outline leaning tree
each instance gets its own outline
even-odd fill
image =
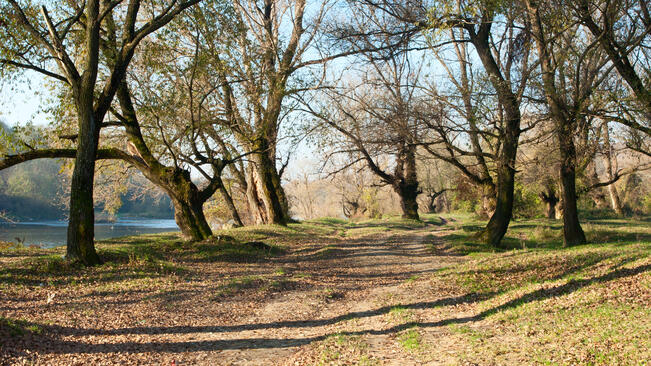
[[[28,70],[37,72],[63,84],[70,90],[77,121],[77,146],[74,151],[75,165],[72,178],[67,246],[67,258],[91,265],[101,262],[94,248],[94,220],[93,191],[95,160],[98,156],[98,147],[101,129],[108,125],[105,121],[115,95],[138,46],[142,40],[165,25],[177,15],[201,0],[173,1],[164,3],[135,0],[125,1],[89,0],[83,3],[71,2],[60,2],[52,14],[44,6],[32,1],[21,2],[9,0],[0,5],[3,30],[0,36],[0,58],[3,79]],[[105,63],[101,56],[100,46],[105,40],[108,15],[114,18],[117,33],[116,58],[110,65]],[[46,157],[53,153],[47,150],[42,152],[32,151],[28,152]]]

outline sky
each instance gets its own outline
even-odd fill
[[[11,84],[5,83],[0,83],[0,119],[4,120],[9,126],[22,125],[28,122],[32,122],[38,125],[43,125],[47,124],[49,115],[41,110],[45,103],[45,99],[42,94],[46,89],[43,78],[39,75],[30,72],[26,76],[29,81],[28,83],[15,83]]]

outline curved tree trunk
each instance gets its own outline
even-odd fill
[[[161,170],[148,171],[147,174],[151,181],[160,187],[167,191],[173,203],[175,211],[175,220],[181,231],[183,239],[188,240],[203,240],[213,235],[203,211],[203,205],[210,195],[204,195],[191,180],[190,172],[186,170],[169,168],[165,168]]]
[[[210,197],[214,191],[207,189],[202,193],[193,182],[189,170],[178,168],[168,167],[160,163],[151,152],[143,136],[132,101],[128,85],[123,81],[118,88],[117,96],[122,109],[123,116],[126,121],[124,125],[128,140],[138,152],[134,157],[136,161],[135,165],[150,182],[167,192],[173,204],[175,212],[175,220],[181,231],[183,240],[203,240],[213,235],[203,211],[203,205]],[[217,175],[211,184],[214,189],[218,188],[216,184],[222,184],[221,178]]]
[[[498,247],[508,228],[513,212],[515,176],[515,165],[520,133],[521,114],[519,108],[519,101],[511,89],[510,83],[505,80],[500,69],[492,53],[489,43],[490,26],[483,26],[474,38],[473,43],[484,66],[491,82],[496,91],[500,105],[504,112],[504,120],[503,131],[500,135],[502,146],[496,161],[497,177],[496,190],[497,190],[495,210],[485,229],[476,235],[479,240],[487,244]]]
[[[212,232],[203,212],[203,203],[196,200],[180,200],[175,197],[172,200],[175,211],[174,218],[181,231],[183,239],[196,241],[203,240],[211,236]]]

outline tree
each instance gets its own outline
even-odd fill
[[[398,25],[388,33],[385,29],[373,30],[381,36],[391,36],[399,43],[419,32],[434,33],[442,29],[447,30],[452,28],[461,30],[466,38],[457,41],[472,44],[482,64],[497,97],[501,123],[499,139],[502,145],[496,160],[497,193],[495,210],[485,229],[476,235],[478,239],[495,246],[499,246],[511,220],[513,208],[516,157],[520,132],[521,113],[520,108],[521,99],[528,76],[527,67],[521,67],[520,84],[515,84],[516,74],[511,74],[519,60],[526,66],[529,45],[527,37],[527,23],[513,27],[522,18],[520,10],[516,3],[511,4],[489,1],[484,2],[444,1],[435,3],[431,6],[422,1],[417,1],[406,3],[389,0],[366,0],[362,2],[370,11],[371,16],[378,11],[399,21]],[[507,35],[505,42],[497,44],[491,42],[491,38],[497,27],[492,27],[501,19],[505,19],[505,29],[521,30],[503,33]],[[347,36],[354,38],[359,36],[353,32]],[[505,53],[505,59],[495,59]],[[498,48],[503,45],[505,49]]]
[[[224,106],[222,125],[232,131],[240,148],[247,156],[248,162],[245,173],[249,212],[254,216],[253,221],[259,223],[285,224],[290,220],[287,198],[281,183],[283,168],[279,169],[278,143],[284,131],[282,124],[296,108],[294,97],[318,87],[326,73],[326,64],[330,61],[348,55],[353,52],[336,53],[316,46],[321,37],[321,27],[331,5],[331,1],[323,1],[317,6],[311,7],[303,0],[265,0],[261,2],[250,0],[238,0],[233,2],[233,12],[226,15],[219,12],[207,12],[203,14],[205,29],[203,33],[207,40],[205,46],[214,61],[214,73],[218,77],[214,85],[218,88],[221,102]],[[210,27],[216,23],[228,30],[217,37]]]
[[[598,48],[594,47],[596,41],[587,36],[581,27],[573,26],[566,30],[557,31],[552,22],[557,21],[557,17],[563,16],[562,8],[554,7],[552,3],[544,2],[545,8],[541,7],[542,3],[529,0],[527,4],[527,11],[537,48],[541,72],[542,88],[550,118],[554,121],[560,156],[560,178],[562,189],[564,231],[564,245],[569,246],[585,243],[586,239],[578,218],[576,180],[577,156],[575,140],[579,125],[585,120],[591,98],[608,74],[605,70],[606,60]]]
[[[381,60],[372,53],[368,52],[364,54],[366,68],[359,70],[359,81],[340,86],[336,89],[330,88],[326,90],[327,95],[320,110],[316,110],[307,101],[302,104],[318,119],[338,132],[339,139],[333,139],[339,144],[331,153],[344,152],[352,156],[351,164],[358,161],[363,161],[371,171],[385,184],[389,185],[399,197],[403,218],[419,220],[417,197],[420,193],[416,167],[417,139],[422,129],[420,120],[415,117],[414,111],[418,99],[416,82],[420,76],[419,61],[411,60],[407,51]],[[377,160],[388,155],[393,157],[393,172],[381,167]]]
[[[192,16],[177,20],[173,27],[187,30],[174,37],[169,35],[148,46],[146,54],[136,62],[139,73],[132,73],[119,88],[117,95],[120,112],[115,112],[130,144],[142,162],[136,167],[151,181],[169,194],[175,209],[175,218],[185,239],[201,240],[213,235],[203,212],[203,204],[219,190],[236,226],[242,226],[242,221],[221,176],[225,168],[241,157],[232,155],[225,141],[224,130],[216,122],[222,107],[213,103],[215,89],[209,80],[210,60],[200,51],[203,41],[198,23]],[[207,183],[201,188],[191,180],[191,168],[200,173]],[[106,53],[109,58],[115,52],[107,47]],[[117,140],[124,140],[124,135],[117,133]],[[201,8],[196,8],[194,14],[201,13]]]
[[[67,246],[67,259],[80,261],[87,265],[94,265],[101,261],[95,250],[94,237],[93,182],[101,128],[109,125],[104,121],[139,43],[150,34],[161,28],[182,11],[200,0],[174,1],[169,4],[150,4],[157,14],[141,12],[141,0],[132,0],[125,4],[121,1],[88,0],[80,8],[76,2],[62,4],[57,10],[58,20],[53,19],[44,5],[40,7],[40,18],[37,4],[33,2],[20,4],[15,0],[9,0],[2,5],[3,41],[0,47],[0,63],[12,68],[2,73],[6,76],[12,71],[32,70],[63,83],[70,89],[74,103],[78,127],[77,147],[75,151],[75,165],[72,178]],[[116,59],[111,65],[101,64],[100,49],[108,15],[115,16],[120,22]]]
[[[605,52],[619,74],[628,84],[639,103],[640,108],[644,111],[646,122],[641,124],[632,119],[625,119],[618,121],[647,134],[651,136],[651,129],[649,125],[651,121],[651,91],[648,84],[648,77],[640,77],[638,70],[643,69],[649,70],[648,52],[643,45],[648,44],[651,37],[651,17],[646,0],[580,0],[571,4],[577,18],[591,33],[600,46]],[[637,62],[642,66],[637,69],[635,65]]]
[[[276,147],[287,95],[291,94],[289,79],[302,65],[301,60],[312,39],[304,23],[306,2],[302,0],[285,2],[266,0],[261,8],[253,1],[234,1],[232,17],[228,19],[222,14],[215,12],[203,12],[203,34],[207,41],[205,47],[213,61],[216,83],[224,109],[222,125],[231,130],[240,146],[249,156],[250,163],[246,172],[247,194],[250,212],[255,215],[255,223],[286,224],[289,220],[287,199],[281,184],[281,178],[276,165],[277,157]],[[229,37],[227,42],[217,37],[211,28],[214,23],[227,27],[230,33],[222,33]],[[288,39],[283,39],[285,32],[279,29],[282,22],[290,29]],[[321,13],[314,21],[313,27],[318,28]]]

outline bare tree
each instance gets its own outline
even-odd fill
[[[596,41],[587,36],[580,27],[572,26],[559,32],[552,31],[552,26],[545,22],[553,17],[563,16],[563,10],[545,1],[543,8],[540,2],[527,1],[527,10],[536,43],[542,76],[542,92],[545,98],[550,118],[554,121],[560,154],[560,178],[562,187],[564,232],[564,244],[568,246],[585,243],[586,239],[578,218],[576,182],[577,154],[575,140],[579,126],[585,119],[591,97],[596,93],[598,88],[608,74],[605,70],[606,60],[602,52],[594,46]],[[586,42],[577,42],[578,38]]]
[[[406,52],[381,60],[368,51],[364,56],[366,66],[358,71],[359,81],[352,81],[337,88],[328,89],[322,106],[318,111],[307,102],[302,104],[318,119],[338,132],[337,137],[331,140],[338,143],[331,153],[344,152],[353,158],[352,162],[363,161],[371,171],[384,183],[391,186],[400,199],[403,218],[419,220],[417,197],[421,192],[419,188],[416,167],[417,139],[422,129],[420,119],[416,118],[414,112],[415,105],[418,101],[418,87],[416,83],[420,76],[421,62],[414,60]],[[377,160],[388,155],[393,157],[393,171],[383,169]]]
[[[646,122],[640,123],[633,119],[624,119],[617,121],[651,135],[651,129],[649,125],[651,121],[651,91],[648,84],[648,75],[640,75],[638,70],[649,69],[648,43],[651,38],[651,17],[646,0],[580,0],[569,4],[574,10],[577,18],[591,33],[598,44],[605,52],[619,74],[626,82],[634,93],[645,116]]]

